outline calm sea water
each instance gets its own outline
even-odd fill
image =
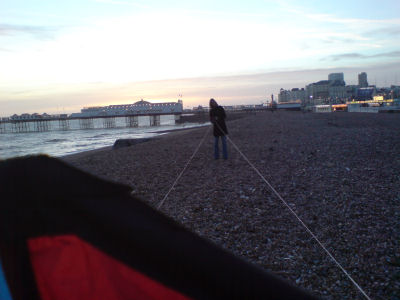
[[[0,133],[0,159],[4,159],[9,158],[33,154],[46,154],[57,157],[114,145],[115,140],[127,138],[131,139],[140,138],[148,138],[157,136],[166,133],[161,133],[161,131],[195,127],[201,124],[183,124],[175,125],[174,116],[162,116],[161,120],[161,126],[151,127],[146,119],[139,119],[139,127],[133,128],[126,128],[122,118],[116,121],[117,128],[103,129],[101,119],[96,121],[93,129],[79,129],[79,123],[70,122],[70,130],[54,130],[43,132],[13,133],[6,131],[9,133]]]

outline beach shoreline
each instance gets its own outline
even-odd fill
[[[190,124],[194,122],[198,122],[198,125],[193,127],[172,129],[165,130],[159,131],[151,131],[148,133],[155,133],[160,135],[153,137],[147,139],[155,139],[167,137],[178,134],[181,132],[185,132],[199,128],[212,126],[211,125],[208,114],[205,113],[201,114],[195,114],[192,116],[188,116],[182,121],[177,124]],[[57,158],[64,159],[70,159],[68,158],[78,159],[82,157],[89,156],[96,153],[112,151],[114,147],[111,146],[103,147],[96,149],[83,151],[75,153],[64,155]],[[236,113],[231,115],[227,121],[228,123],[232,121],[246,117],[249,114],[245,113]]]
[[[57,158],[64,160],[73,159],[78,159],[96,154],[97,153],[102,153],[106,152],[113,151],[113,146],[106,146],[108,147],[103,147],[96,149],[83,151],[75,153],[64,155]],[[198,126],[185,128],[174,129],[159,131],[149,132],[151,133],[155,133],[160,134],[160,135],[153,137],[145,138],[149,140],[164,138],[171,135],[178,134],[181,132],[184,132],[197,129],[205,126],[209,126],[211,124],[205,125],[204,126],[203,124]]]

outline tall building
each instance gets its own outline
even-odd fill
[[[363,72],[359,74],[358,75],[358,84],[360,88],[367,87],[368,87],[367,74],[368,73]]]
[[[337,81],[344,82],[344,74],[342,73],[330,73],[328,76],[328,80],[331,81]]]

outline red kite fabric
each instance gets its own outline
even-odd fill
[[[58,300],[65,299],[236,299],[316,299],[314,296],[283,281],[257,267],[238,258],[192,233],[138,199],[130,197],[130,187],[103,180],[72,167],[60,160],[44,156],[34,156],[0,161],[0,258],[11,295],[13,300],[28,299]]]
[[[79,300],[93,299],[102,300],[114,299],[118,300],[131,299],[133,294],[135,299],[158,299],[185,300],[189,298],[155,281],[141,273],[132,269],[115,259],[105,254],[73,235],[33,238],[28,240],[28,246],[36,280],[42,300],[63,299],[68,300],[72,299]]]

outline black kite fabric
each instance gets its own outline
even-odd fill
[[[214,299],[315,299],[313,296],[238,258],[190,232],[166,216],[130,195],[131,189],[127,186],[106,181],[79,170],[60,160],[42,155],[12,159],[0,162],[0,258],[13,300],[28,299],[58,300],[63,299]]]

